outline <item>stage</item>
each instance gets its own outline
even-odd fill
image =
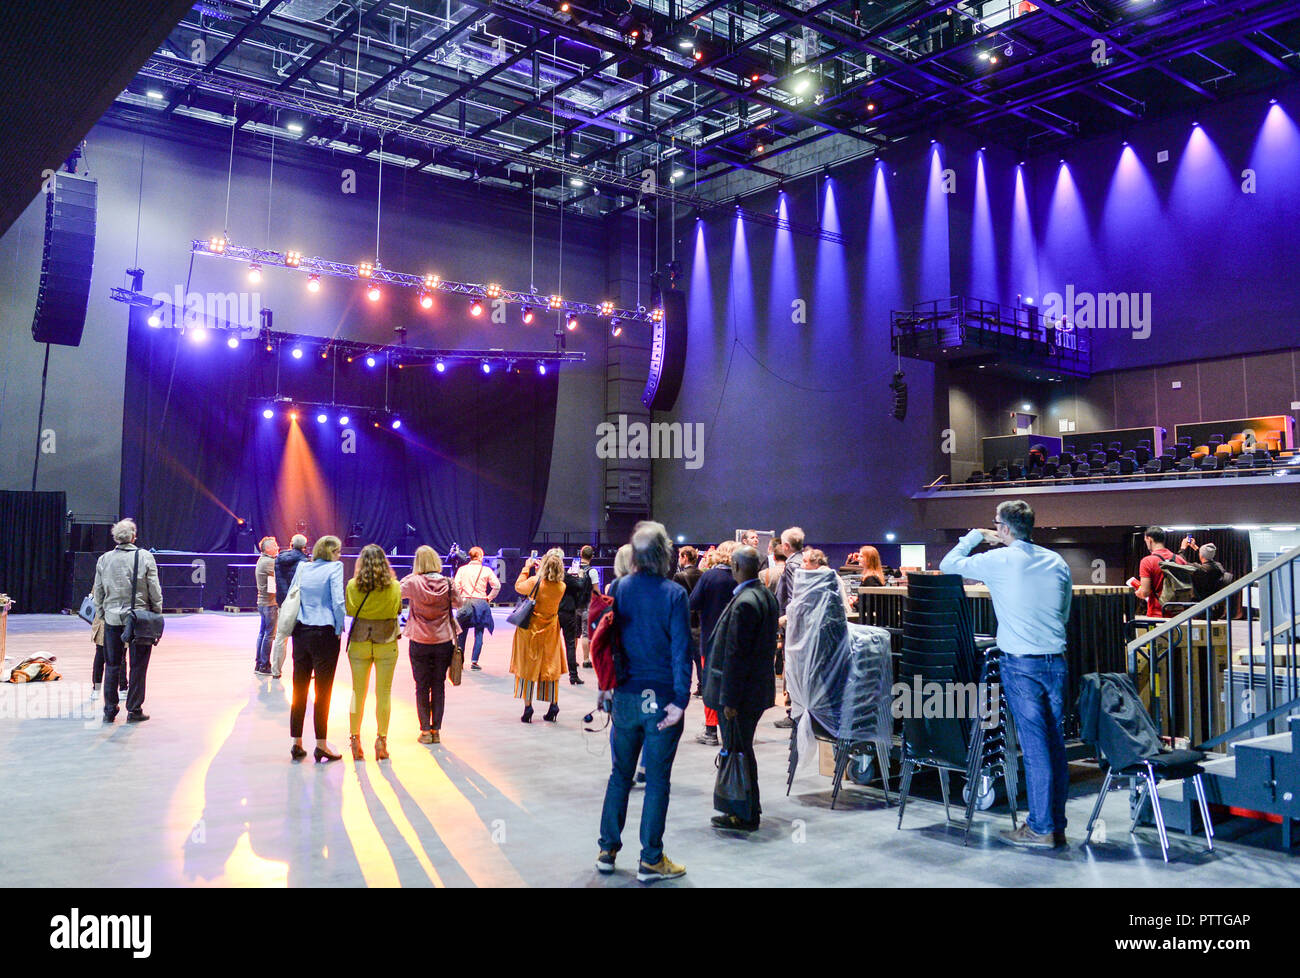
[[[257,615],[212,613],[171,616],[148,673],[147,724],[102,726],[99,700],[89,700],[92,647],[87,626],[71,616],[12,616],[8,625],[9,666],[30,654],[57,654],[62,682],[28,686],[0,685],[0,822],[9,841],[0,857],[0,878],[9,886],[634,886],[641,790],[634,790],[618,872],[607,878],[594,871],[597,826],[609,761],[606,735],[583,732],[581,719],[595,700],[595,684],[562,688],[559,723],[522,725],[507,669],[511,629],[499,610],[497,631],[485,644],[482,673],[466,671],[462,687],[450,688],[441,746],[418,745],[412,679],[404,644],[394,686],[388,762],[373,761],[373,693],[361,735],[368,759],[322,766],[288,761],[288,684],[252,675]],[[665,852],[689,870],[674,886],[1286,886],[1300,884],[1300,865],[1275,850],[1277,827],[1238,823],[1221,827],[1214,854],[1203,852],[1203,840],[1172,834],[1171,865],[1162,864],[1153,828],[1128,837],[1126,793],[1114,792],[1104,808],[1110,842],[1087,851],[1078,845],[1099,782],[1094,767],[1073,765],[1068,850],[1047,853],[1013,850],[993,840],[1010,819],[996,812],[979,813],[967,848],[957,827],[945,828],[942,806],[922,796],[910,803],[902,831],[876,788],[845,787],[835,811],[830,810],[830,780],[810,769],[785,797],[787,733],[773,727],[777,708],[763,718],[757,744],[764,808],[763,827],[749,838],[710,828],[715,750],[693,742],[703,722],[700,701],[692,700],[675,766]],[[346,752],[350,673],[341,661],[332,703],[330,742]]]

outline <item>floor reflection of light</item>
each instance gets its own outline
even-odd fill
[[[287,887],[288,875],[288,866],[286,862],[264,859],[253,851],[248,831],[245,831],[239,838],[234,850],[225,864],[222,877],[216,883],[223,886],[245,887],[282,888]]]
[[[209,726],[200,755],[183,773],[173,796],[165,825],[177,834],[167,841],[169,848],[177,852],[182,851],[192,833],[203,817],[206,803],[205,784],[210,765],[233,731],[243,707],[241,703],[234,703]]]

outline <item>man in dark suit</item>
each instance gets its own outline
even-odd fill
[[[701,643],[697,650],[698,661],[702,671],[704,656],[710,646],[710,640],[715,627],[724,609],[732,598],[735,585],[730,566],[731,554],[736,548],[735,541],[724,541],[716,548],[715,559],[719,562],[700,576],[691,593],[689,605],[691,612],[699,614]],[[697,743],[715,747],[719,745],[717,730],[718,721],[716,712],[705,704],[705,729],[696,739]]]
[[[723,612],[714,630],[706,670],[705,703],[720,712],[727,723],[723,724],[723,748],[729,752],[741,752],[745,757],[752,787],[749,821],[732,814],[718,815],[711,820],[715,827],[754,832],[759,826],[760,806],[757,768],[753,746],[755,731],[762,713],[774,704],[771,665],[776,647],[779,607],[775,596],[758,582],[759,556],[755,548],[744,546],[732,553],[733,596]]]
[[[775,592],[781,617],[785,615],[787,606],[792,595],[795,575],[802,567],[803,563],[801,558],[806,540],[803,528],[793,525],[782,532],[780,538],[780,545],[786,559],[782,572],[775,585]],[[786,715],[773,724],[782,729],[791,729],[794,725],[788,706],[788,695]]]

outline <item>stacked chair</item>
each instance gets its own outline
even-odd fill
[[[959,575],[911,574],[908,579],[908,593],[904,608],[902,651],[898,680],[911,688],[917,679],[922,684],[979,683],[984,691],[996,683],[999,690],[998,653],[990,638],[976,639],[972,611]],[[985,724],[980,717],[904,717],[899,826],[900,830],[914,772],[925,766],[937,770],[947,819],[950,823],[949,772],[961,773],[966,779],[966,808],[963,841],[965,845],[983,786],[1002,776],[1016,825],[1018,755],[1014,730],[1004,698],[1000,693],[995,724]]]

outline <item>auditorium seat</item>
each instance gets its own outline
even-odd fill
[[[1224,443],[1226,437],[1222,434],[1213,434],[1207,439],[1209,444],[1213,446]]]
[[[1059,455],[1059,465],[1067,467],[1072,466],[1075,460],[1075,455],[1072,448],[1067,448]]]
[[[1009,481],[1009,476],[1008,469],[1004,467],[999,467],[995,472],[992,481],[999,482],[1005,482]]]
[[[1144,466],[1152,459],[1152,453],[1149,446],[1140,443],[1132,453],[1136,463],[1140,466]]]
[[[1176,461],[1181,461],[1189,457],[1191,453],[1191,447],[1189,442],[1183,441],[1179,441],[1172,446],[1174,456]]]
[[[1057,468],[1055,484],[1067,484],[1073,477],[1072,465],[1063,464]]]
[[[981,483],[985,481],[985,473],[981,470],[976,470],[969,475],[966,481],[968,484],[975,483]]]
[[[1198,446],[1190,452],[1190,457],[1194,462],[1198,462],[1211,454],[1211,446],[1207,444]]]
[[[1024,475],[1023,463],[1023,459],[1015,459],[1007,468],[1009,479],[1013,481],[1022,479]]]
[[[1105,453],[1101,452],[1094,452],[1089,456],[1088,461],[1090,465],[1093,469],[1102,469],[1110,461]]]
[[[1131,475],[1137,472],[1138,466],[1134,458],[1127,455],[1122,457],[1115,463],[1119,468],[1119,474],[1124,475]]]
[[[1052,456],[1046,459],[1043,468],[1043,473],[1044,477],[1049,478],[1055,477],[1060,467],[1060,460],[1058,456]]]
[[[1221,471],[1223,467],[1223,456],[1217,455],[1209,455],[1199,460],[1199,469],[1204,473],[1217,473]]]
[[[1044,477],[1044,473],[1042,468],[1036,468],[1030,470],[1025,476],[1026,481],[1041,481]]]
[[[1191,473],[1197,461],[1189,457],[1184,457],[1177,462],[1175,468],[1178,473]],[[1190,475],[1180,475],[1180,478],[1186,478],[1191,477]]]
[[[1091,474],[1091,465],[1087,462],[1079,462],[1074,468],[1074,478],[1079,479],[1088,480]]]
[[[1162,468],[1162,459],[1150,459],[1143,467],[1144,471],[1149,475],[1161,475],[1166,469]]]
[[[1119,461],[1113,461],[1106,464],[1102,470],[1104,476],[1108,480],[1117,477],[1122,473]]]

